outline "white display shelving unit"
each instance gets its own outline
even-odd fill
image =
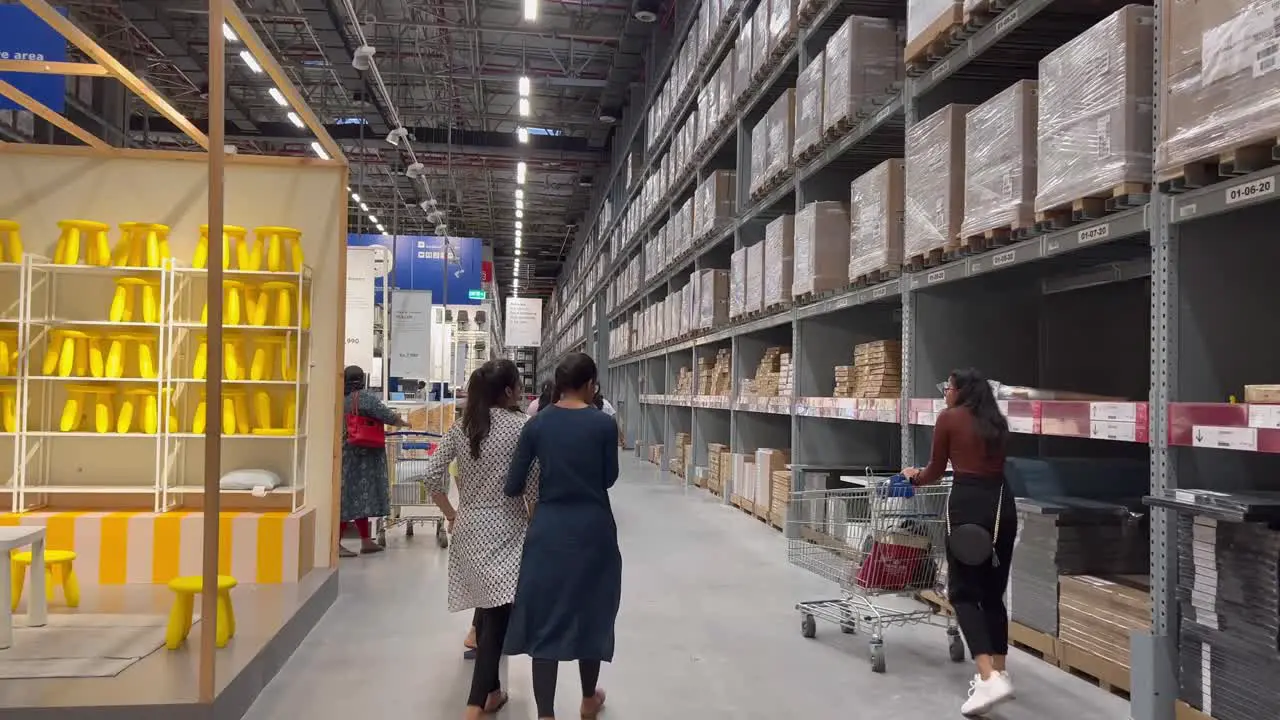
[[[17,497],[21,414],[19,410],[22,404],[21,381],[21,365],[25,358],[18,350],[25,345],[22,338],[26,327],[20,322],[28,295],[26,288],[26,277],[23,264],[16,262],[0,262],[0,507],[16,505]]]

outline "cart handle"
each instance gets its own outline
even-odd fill
[[[385,433],[385,437],[426,437],[443,438],[442,434],[423,431],[394,431]]]

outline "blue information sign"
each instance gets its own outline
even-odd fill
[[[378,234],[353,234],[348,236],[348,244],[352,246],[382,245],[392,251],[392,288],[431,291],[434,303],[456,305],[479,305],[483,296],[477,298],[477,291],[482,291],[482,241],[477,238],[446,238],[439,236],[385,236]],[[384,283],[378,279],[378,302],[382,302],[381,289]]]
[[[22,5],[0,5],[0,60],[25,60],[55,62],[67,62],[67,42],[62,35]],[[66,87],[66,76],[25,73],[0,73],[0,78],[56,112],[62,113],[65,107]],[[0,110],[22,110],[22,107],[4,97],[0,97]],[[65,9],[58,9],[62,14],[66,14]]]

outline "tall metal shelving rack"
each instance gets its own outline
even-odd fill
[[[974,365],[1007,382],[1075,385],[1136,400],[1122,403],[1054,403],[1008,408],[1019,454],[1149,457],[1152,495],[1187,487],[1216,490],[1277,489],[1269,478],[1280,468],[1280,417],[1227,402],[1244,384],[1273,381],[1280,356],[1280,341],[1253,320],[1280,295],[1267,261],[1277,257],[1264,230],[1280,220],[1276,165],[1170,194],[1154,183],[1148,203],[868,287],[848,290],[700,334],[625,353],[609,352],[609,331],[631,310],[650,306],[686,282],[691,269],[727,268],[729,252],[760,241],[766,221],[819,200],[848,200],[848,182],[883,159],[902,156],[905,128],[950,102],[982,102],[1018,79],[1035,77],[1038,60],[1119,6],[1092,15],[1065,12],[1068,0],[995,0],[993,16],[963,33],[949,51],[913,76],[777,190],[753,204],[740,175],[736,221],[672,262],[631,296],[606,309],[604,289],[691,191],[690,181],[675,184],[663,203],[668,210],[649,220],[610,258],[608,240],[638,189],[611,182],[612,218],[578,249],[573,267],[605,263],[606,273],[565,277],[556,298],[576,297],[572,310],[551,309],[547,343],[538,358],[542,378],[567,351],[583,349],[601,359],[632,443],[672,445],[676,432],[691,432],[695,465],[705,464],[707,442],[723,442],[739,453],[764,446],[789,448],[796,465],[918,463],[925,459],[937,400],[934,385],[955,365]],[[1135,720],[1169,720],[1178,691],[1177,526],[1173,512],[1151,508],[1152,633],[1134,638],[1131,680],[1132,716]],[[796,44],[738,110],[733,130],[700,156],[693,185],[713,170],[749,167],[751,127],[849,14],[903,18],[905,2],[846,0],[828,3],[798,35]],[[785,403],[763,406],[736,397],[726,402],[674,394],[676,372],[723,347],[732,347],[735,391],[767,344],[792,346],[795,384]],[[855,341],[902,338],[904,389],[895,412],[812,402],[831,393],[830,366],[843,362]],[[703,68],[716,66],[760,0],[739,3]],[[1156,84],[1159,88],[1161,18],[1168,0],[1155,0]],[[665,147],[660,140],[640,176],[653,171]],[[1162,111],[1159,90],[1154,90],[1154,137]],[[693,101],[684,99],[672,116],[674,128]],[[581,321],[586,331],[566,339],[562,330]],[[679,39],[691,25],[695,7],[679,23]]]

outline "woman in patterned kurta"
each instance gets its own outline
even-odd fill
[[[369,519],[388,516],[390,512],[389,483],[386,452],[384,448],[365,448],[348,445],[346,441],[346,421],[342,425],[342,482],[340,518],[343,532],[353,525],[357,528],[361,541],[361,553],[375,553],[383,550],[371,537]],[[387,425],[402,427],[408,425],[374,394],[366,389],[364,370],[357,366],[348,366],[344,371],[344,417],[354,411],[359,415],[379,420]],[[339,545],[340,557],[355,557],[356,553]]]
[[[536,495],[536,468],[522,497],[506,497],[504,486],[522,428],[529,418],[518,408],[520,375],[514,363],[506,359],[488,362],[473,373],[468,383],[466,404],[462,419],[445,436],[426,466],[425,481],[430,494],[450,523],[453,534],[449,560],[449,611],[454,612],[476,609],[477,648],[466,718],[479,718],[482,713],[494,713],[508,701],[499,681],[499,665],[519,573],[531,501]],[[456,512],[448,496],[444,479],[449,463],[456,460],[459,505]]]

